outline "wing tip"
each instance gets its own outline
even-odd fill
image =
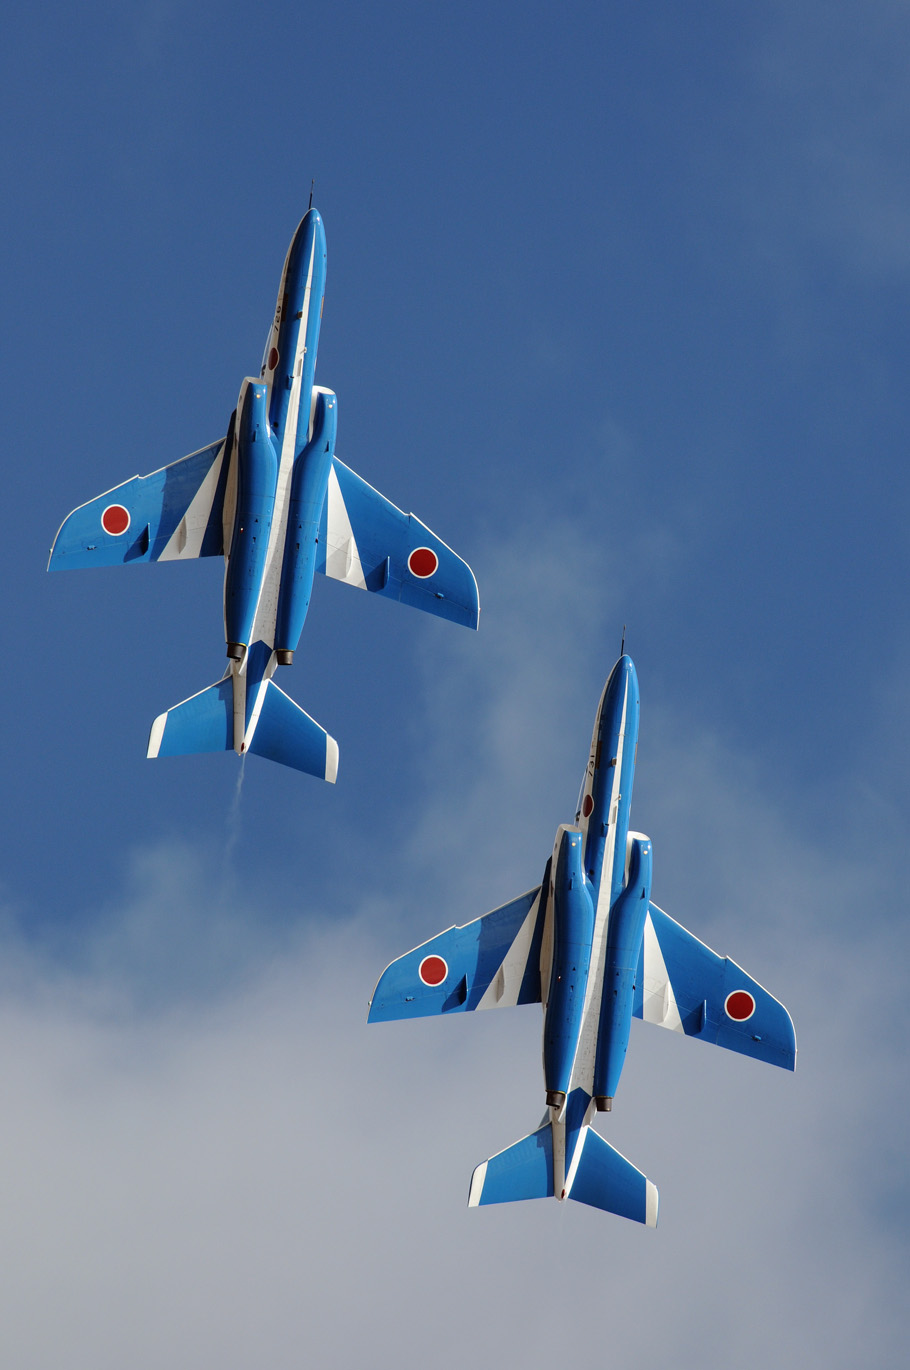
[[[469,1191],[468,1204],[469,1208],[481,1206],[484,1185],[489,1161],[485,1160],[478,1165],[473,1171]]]
[[[659,1198],[659,1193],[656,1185],[651,1181],[646,1179],[646,1207],[645,1226],[656,1229],[658,1222]]]
[[[151,726],[147,751],[147,759],[154,759],[158,757],[167,721],[168,710],[156,717]]]
[[[328,783],[335,784],[337,777],[339,757],[339,747],[337,741],[331,736],[326,733],[326,756],[325,779]]]

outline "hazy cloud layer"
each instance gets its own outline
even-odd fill
[[[528,1204],[469,1213],[464,1206],[471,1167],[535,1125],[542,1110],[538,1010],[365,1028],[366,998],[388,954],[388,926],[368,903],[333,926],[322,921],[272,942],[256,927],[255,900],[207,905],[202,893],[220,878],[208,859],[183,847],[138,850],[114,919],[93,933],[78,969],[5,936],[6,991],[0,1016],[3,1178],[2,1302],[8,1363],[28,1367],[291,1364],[463,1365],[467,1346],[486,1358],[540,1364],[580,1333],[641,1364],[713,1367],[767,1360],[784,1365],[898,1364],[907,1258],[901,1039],[893,1017],[908,948],[905,928],[887,913],[898,895],[865,852],[810,846],[756,782],[757,765],[652,705],[643,710],[647,756],[635,816],[655,837],[655,889],[664,905],[722,952],[731,954],[789,1004],[797,1025],[801,1058],[795,1077],[638,1024],[609,1136],[661,1186],[661,1222],[656,1234],[574,1205]],[[448,869],[438,908],[408,915],[415,940],[474,912],[476,889],[501,878],[493,844]],[[524,726],[502,725],[495,688],[480,733],[496,740],[488,774],[518,766],[518,801],[534,788]],[[483,774],[451,799],[471,830]],[[404,889],[428,859],[411,854],[397,870]]]

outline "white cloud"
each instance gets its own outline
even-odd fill
[[[460,1367],[467,1356],[538,1365],[581,1339],[636,1364],[707,1368],[761,1362],[839,1367],[899,1363],[903,1314],[896,1297],[906,1273],[902,997],[907,940],[899,889],[863,846],[811,843],[760,765],[685,727],[665,703],[647,703],[634,816],[655,838],[655,877],[667,909],[767,983],[793,1010],[802,1052],[795,1077],[637,1024],[609,1135],[662,1189],[662,1222],[654,1234],[576,1205],[526,1204],[469,1213],[464,1205],[472,1166],[536,1125],[542,1109],[538,1010],[366,1028],[366,1000],[392,946],[394,891],[404,891],[408,935],[478,914],[511,890],[552,806],[559,822],[584,757],[595,698],[580,698],[599,644],[579,640],[583,610],[561,600],[544,611],[555,653],[542,656],[521,605],[507,627],[500,657],[474,681],[478,739],[444,784],[431,781],[417,841],[378,873],[374,893],[348,918],[307,918],[282,932],[263,923],[253,896],[219,887],[212,856],[169,846],[136,852],[122,891],[75,962],[5,935],[0,1061],[3,1241],[0,1245],[0,1303],[7,1363],[31,1369],[286,1364]],[[515,594],[551,595],[548,567],[530,579],[517,568]],[[574,780],[540,799],[550,764]],[[575,647],[579,670],[562,672],[558,663]],[[445,878],[427,885],[437,857]]]

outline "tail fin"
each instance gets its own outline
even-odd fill
[[[657,1187],[591,1127],[585,1127],[576,1150],[577,1164],[570,1168],[567,1197],[653,1227],[657,1226],[658,1206]]]
[[[271,681],[264,681],[259,685],[247,732],[246,750],[333,783],[337,777],[338,749],[336,741]],[[229,675],[218,682],[158,716],[152,725],[147,754],[149,758],[226,750],[232,750],[234,745],[233,684]]]
[[[543,1126],[478,1166],[473,1172],[468,1203],[469,1207],[541,1197],[552,1197],[554,1193],[552,1127],[548,1120]]]
[[[655,1185],[589,1126],[585,1126],[578,1137],[565,1188],[561,1195],[652,1227],[657,1225],[658,1193]],[[477,1167],[473,1173],[468,1202],[470,1207],[555,1195],[552,1125],[547,1121],[543,1126]]]

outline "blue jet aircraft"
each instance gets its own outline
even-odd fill
[[[612,669],[600,700],[574,825],[561,825],[540,886],[465,926],[455,926],[393,962],[381,976],[370,1004],[369,1022],[544,1002],[543,1065],[547,1109],[539,1129],[475,1168],[470,1188],[469,1206],[548,1196],[572,1199],[655,1227],[657,1220],[657,1187],[591,1127],[596,1111],[610,1112],[624,1063],[633,1016],[791,1070],[795,1068],[796,1042],[788,1010],[729,959],[721,958],[650,901],[652,852],[650,839],[628,829],[639,723],[639,683],[632,660],[624,654]]]
[[[333,392],[313,384],[326,274],[326,242],[322,218],[311,207],[297,228],[287,253],[259,377],[245,379],[225,438],[147,476],[133,478],[73,511],[62,524],[50,553],[49,570],[225,555],[224,618],[229,667],[220,681],[157,717],[151,728],[148,757],[223,750],[256,753],[334,783],[337,770],[338,744],[270,679],[278,665],[291,664],[308,609],[315,571],[476,629],[479,615],[478,587],[470,567],[413,515],[405,515],[336,457],[337,400]]]

